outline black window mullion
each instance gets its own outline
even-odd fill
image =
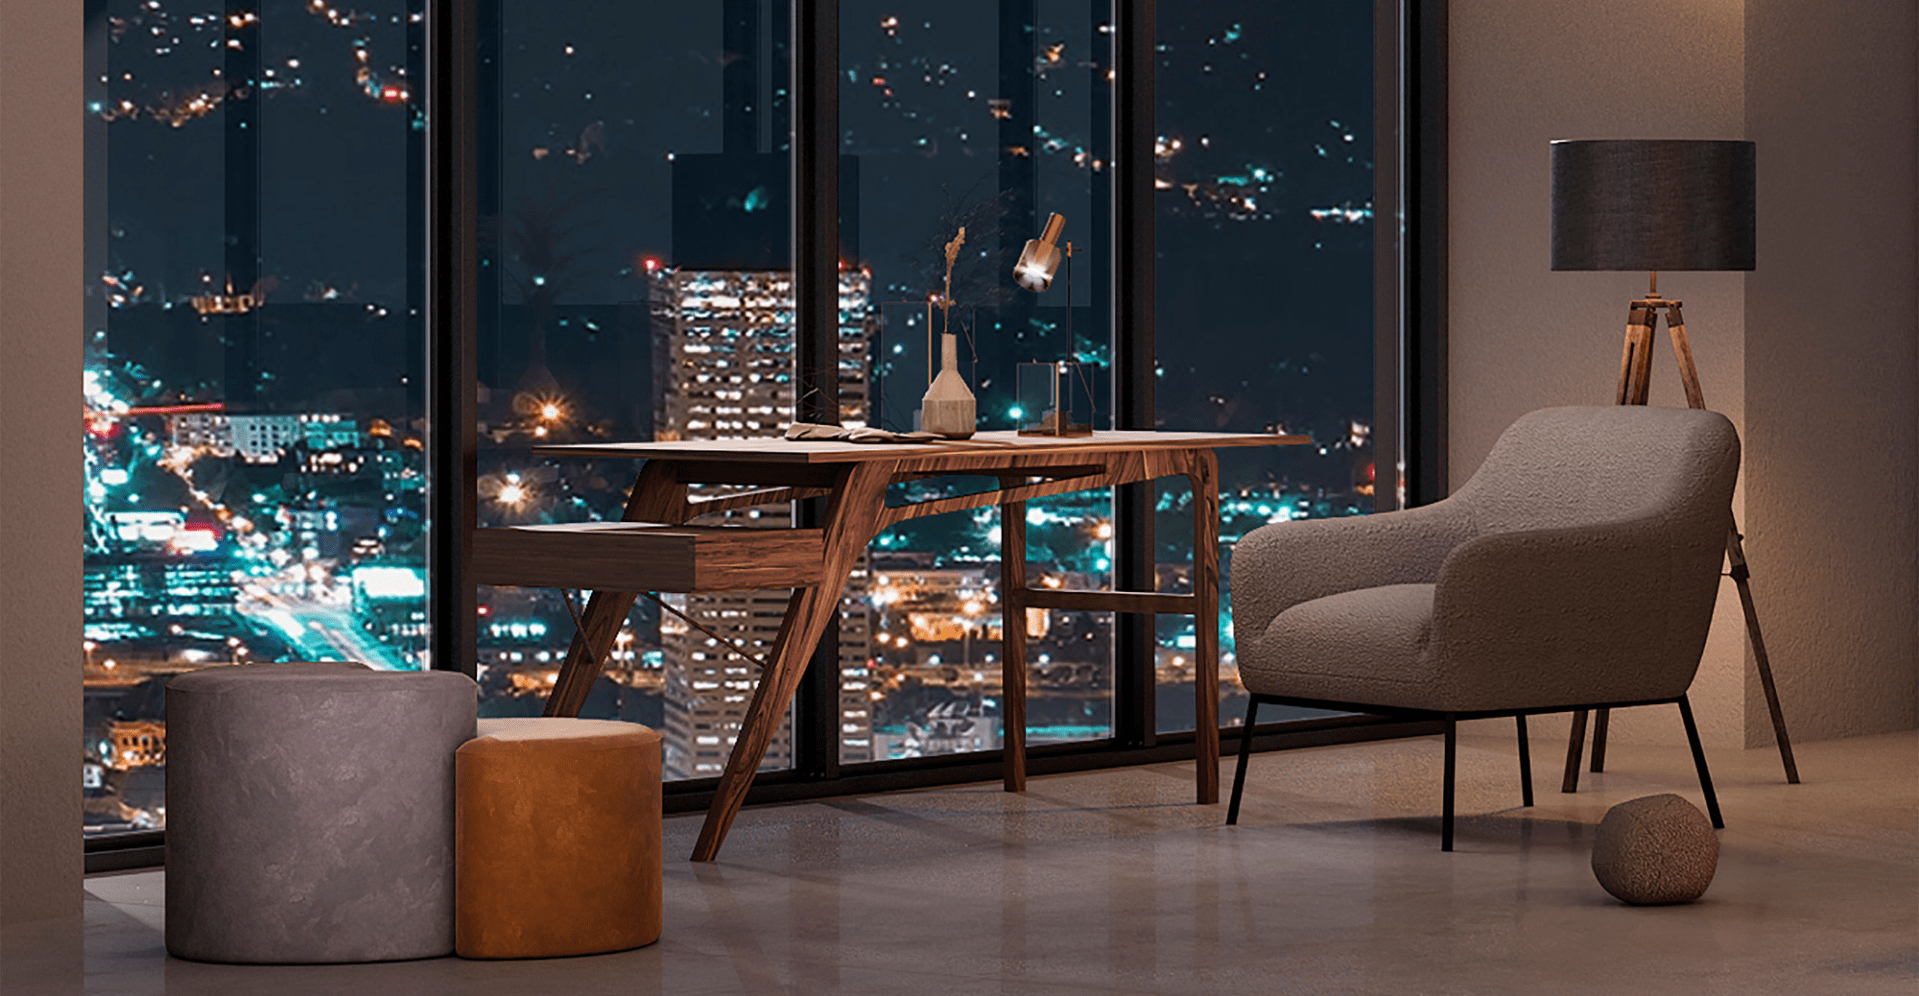
[[[1155,260],[1153,163],[1154,147],[1155,0],[1115,0],[1113,131],[1112,255],[1114,271],[1113,391],[1115,400],[1114,428],[1145,430],[1155,428],[1154,370],[1155,364],[1154,319]],[[1123,747],[1149,747],[1155,743],[1155,636],[1153,615],[1120,613],[1115,616],[1114,735]],[[1122,591],[1154,590],[1153,481],[1115,487],[1114,587]]]
[[[1447,312],[1448,308],[1447,267],[1448,0],[1403,0],[1409,9],[1403,24],[1408,48],[1402,55],[1408,179],[1401,184],[1407,201],[1404,205],[1403,313],[1408,324],[1404,357],[1406,368],[1403,388],[1407,505],[1427,504],[1445,497],[1449,488],[1447,460]]]
[[[433,667],[474,674],[476,662],[476,590],[467,572],[476,511],[477,396],[474,368],[478,298],[477,206],[478,150],[476,142],[478,13],[473,2],[429,0],[427,118],[428,164],[428,294],[426,316],[429,355],[428,506],[429,539],[428,568]]]
[[[838,385],[840,197],[839,120],[839,5],[837,0],[795,0],[793,7],[793,244],[795,303],[795,420],[835,424],[840,422]],[[803,778],[836,778],[839,770],[839,632],[836,618],[822,634],[797,694],[794,718],[794,764]],[[820,526],[824,508],[822,499],[810,499],[796,509],[797,525]]]
[[[223,105],[225,278],[228,293],[252,294],[260,276],[260,223],[262,94],[259,85],[261,48],[259,19],[254,4],[229,0],[225,8],[225,47],[221,72],[230,89]],[[261,309],[248,309],[240,313],[219,317],[225,344],[224,390],[229,411],[255,412],[260,399],[260,357],[262,321]]]

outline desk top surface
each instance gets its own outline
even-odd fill
[[[1218,433],[1115,430],[1076,437],[1021,436],[1011,431],[982,432],[969,439],[919,443],[859,443],[831,440],[794,441],[778,438],[558,444],[533,447],[535,456],[616,459],[660,459],[805,464],[837,463],[950,456],[1073,452],[1096,453],[1122,451],[1293,445],[1310,443],[1308,436],[1261,433]]]

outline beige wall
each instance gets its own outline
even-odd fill
[[[1668,273],[1661,293],[1683,301],[1707,403],[1739,425],[1747,454],[1734,510],[1747,530],[1762,619],[1794,736],[1817,739],[1919,725],[1913,675],[1919,637],[1912,608],[1919,544],[1906,520],[1919,446],[1915,441],[1913,128],[1916,38],[1909,0],[1854,2],[1843,19],[1818,0],[1453,0],[1450,24],[1450,452],[1454,486],[1469,478],[1505,425],[1533,407],[1612,401],[1627,302],[1647,290],[1644,274],[1550,271],[1549,140],[1556,138],[1751,138],[1759,144],[1759,263],[1754,273]],[[1769,743],[1770,725],[1748,661],[1738,603],[1728,582],[1692,698],[1708,743],[1720,747]],[[1683,735],[1671,708],[1626,711],[1614,729],[1625,739],[1677,742]],[[1684,405],[1668,346],[1655,353],[1653,404]],[[1847,303],[1810,323],[1810,313],[1836,296]],[[1832,336],[1808,331],[1837,321]]]
[[[5,0],[0,6],[0,428],[0,649],[0,923],[13,923],[81,912],[79,643],[81,638],[81,462],[77,421],[81,372],[83,198],[81,17],[78,7],[66,0]]]
[[[1914,505],[1919,463],[1919,310],[1915,306],[1915,39],[1919,37],[1919,9],[1909,0],[1853,0],[1848,4],[1746,0],[1746,129],[1758,147],[1759,272],[1747,282],[1748,529],[1755,590],[1792,736],[1814,739],[1914,728],[1919,722],[1919,601],[1919,511]],[[1770,728],[1749,722],[1750,741],[1771,743]],[[1749,712],[1764,713],[1756,678],[1748,691]]]

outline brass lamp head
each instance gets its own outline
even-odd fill
[[[1056,244],[1064,225],[1064,216],[1052,212],[1040,237],[1027,242],[1014,271],[1016,282],[1025,289],[1038,293],[1047,290],[1060,262],[1061,254]]]

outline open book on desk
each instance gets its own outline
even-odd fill
[[[831,440],[870,443],[916,443],[942,441],[944,437],[936,433],[919,431],[902,433],[871,427],[845,427],[834,425],[799,422],[793,422],[787,426],[784,435],[787,440]]]

